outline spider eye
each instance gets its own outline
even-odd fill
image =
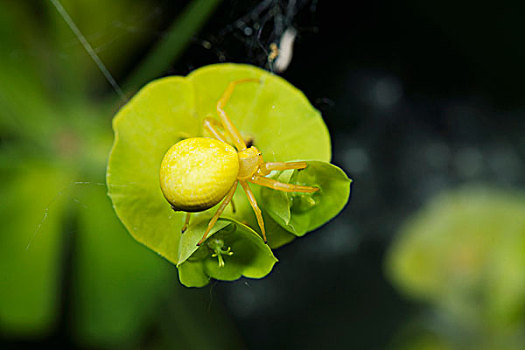
[[[263,154],[259,152],[258,155],[259,156],[261,156]]]

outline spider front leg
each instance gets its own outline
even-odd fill
[[[234,81],[230,83],[217,103],[216,108],[218,114],[221,120],[223,127],[226,131],[231,137],[234,145],[237,149],[239,151],[245,150],[247,148],[245,143],[240,133],[229,117],[227,115],[224,109],[225,106],[229,100],[236,86],[239,84],[250,82],[260,82],[260,79],[251,78]]]
[[[232,199],[236,189],[238,181],[235,181],[235,182],[232,187],[227,194],[217,210],[215,214],[210,221],[204,234],[200,241],[196,244],[199,246],[205,241],[207,237],[209,232],[216,222],[226,207],[230,202]]]
[[[267,187],[277,190],[285,192],[298,192],[311,193],[316,192],[320,189],[316,187],[298,185],[283,183],[278,181],[274,179],[263,177],[265,176],[254,175],[249,181],[256,184]]]
[[[186,230],[189,224],[190,219],[191,215],[191,212],[187,212],[186,215],[184,224],[181,230],[181,233],[184,233]]]
[[[228,142],[225,136],[218,128],[220,125],[218,121],[212,118],[208,117],[204,119],[203,124],[204,129],[207,130],[210,135],[219,140],[226,143]]]
[[[267,243],[267,240],[265,232],[264,222],[260,208],[258,206],[256,199],[247,182],[243,180],[239,181],[245,192],[256,216],[259,226],[261,230],[264,242]]]
[[[298,161],[300,162],[269,162],[263,163],[260,167],[258,172],[259,174],[264,176],[270,174],[270,172],[275,170],[278,171],[294,169],[303,169],[307,167],[307,163],[302,161]]]

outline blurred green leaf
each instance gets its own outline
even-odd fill
[[[91,185],[87,187],[76,196],[80,207],[78,219],[78,232],[74,247],[75,289],[76,332],[85,346],[102,346],[111,347],[124,344],[133,344],[145,336],[144,329],[154,317],[155,311],[161,307],[160,302],[166,298],[171,287],[170,276],[174,278],[176,273],[166,262],[159,259],[149,251],[132,240],[113,213],[110,202],[106,195],[104,186]]]
[[[14,138],[24,138],[26,142],[38,142],[46,137],[51,137],[56,129],[58,119],[51,101],[49,99],[42,73],[39,69],[38,60],[40,52],[32,35],[33,31],[37,31],[33,17],[23,11],[23,7],[12,2],[1,2],[0,7],[0,41],[1,45],[0,54],[0,93],[0,131]],[[42,146],[46,145],[41,141]]]
[[[58,288],[61,277],[61,254],[63,235],[61,218],[70,188],[66,185],[69,178],[68,173],[58,168],[33,162],[27,161],[24,167],[14,171],[1,173],[2,178],[2,198],[0,202],[0,220],[2,224],[2,232],[0,236],[0,327],[3,331],[13,335],[34,335],[44,334],[51,330],[57,319],[57,309],[60,297]]]
[[[525,201],[525,195],[494,190],[466,188],[455,192],[444,194],[433,200],[404,226],[390,250],[386,262],[387,274],[401,290],[411,297],[427,301],[445,310],[461,320],[485,327],[513,327],[525,322],[523,308],[525,301]]]
[[[59,0],[61,4],[112,76],[119,76],[129,67],[123,63],[140,51],[155,32],[159,24],[156,5],[146,0],[137,0],[133,1],[125,0],[100,1],[86,0]],[[61,94],[71,99],[84,99],[87,93],[103,88],[107,88],[107,82],[99,68],[67,24],[65,20],[50,0],[41,2],[46,8],[45,14],[48,18],[49,24],[45,29],[49,35],[48,44],[52,50],[45,59],[48,71],[58,80],[56,84],[62,88]]]

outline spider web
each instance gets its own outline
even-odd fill
[[[317,30],[311,23],[317,7],[317,0],[271,0],[249,1],[244,0],[223,2],[200,31],[194,34],[190,44],[179,59],[166,69],[166,74],[174,74],[185,75],[190,71],[206,64],[229,61],[247,63],[258,66],[277,73],[283,72],[289,66],[292,55],[294,40],[300,32]],[[121,99],[125,100],[120,83],[137,67],[155,44],[166,35],[169,26],[184,8],[180,2],[175,5],[161,1],[142,4],[135,9],[136,13],[127,14],[128,18],[115,18],[109,23],[107,28],[87,33],[82,32],[72,16],[64,8],[60,0],[49,0],[74,34],[74,38],[62,47],[65,51],[80,44],[103,75],[113,90]],[[107,64],[100,57],[114,45],[120,44],[124,40],[129,40],[129,35],[135,35],[144,37],[145,44],[136,55],[129,57],[117,67]]]
[[[317,0],[264,0],[254,3],[251,8],[230,23],[225,24],[218,34],[210,36],[209,41],[215,48],[219,60],[224,61],[228,60],[228,52],[220,50],[221,47],[228,47],[232,44],[240,47],[239,53],[247,58],[248,63],[263,67],[274,72],[274,60],[282,54],[282,50],[291,51],[293,47],[285,43],[287,37],[293,36],[292,45],[298,28],[303,26],[302,21],[305,14],[314,14],[317,6]],[[272,43],[281,51],[278,56],[272,59]],[[284,71],[286,67],[280,71]]]

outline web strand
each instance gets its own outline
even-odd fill
[[[44,210],[43,216],[39,223],[35,229],[31,237],[26,246],[26,250],[29,250],[33,242],[42,228],[48,217],[50,207],[62,196],[64,192],[72,186],[77,185],[89,185],[106,186],[105,183],[96,182],[80,181],[75,181],[65,186],[53,197]],[[78,200],[74,199],[73,200],[82,205]]]
[[[100,59],[92,47],[81,32],[67,12],[58,0],[50,0],[53,5],[80,42],[88,54],[95,63],[106,79],[115,91],[120,98],[125,102],[127,101],[124,93],[102,61]]]

